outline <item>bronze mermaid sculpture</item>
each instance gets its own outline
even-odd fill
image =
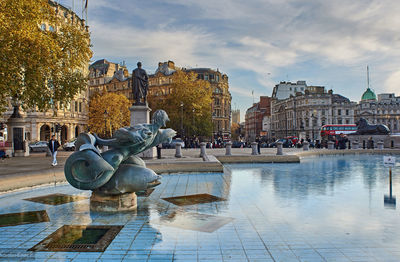
[[[82,133],[78,136],[76,143],[76,151],[66,160],[64,171],[67,181],[76,188],[84,190],[91,190],[97,193],[109,195],[117,195],[142,191],[160,184],[159,177],[153,170],[146,168],[145,162],[136,155],[152,147],[164,142],[170,141],[177,133],[171,129],[161,129],[169,119],[165,111],[161,110],[157,110],[153,115],[152,124],[140,124],[130,127],[126,127],[118,129],[111,139],[101,139],[96,134]],[[107,146],[111,149],[101,153],[96,146]]]

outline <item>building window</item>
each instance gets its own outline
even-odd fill
[[[339,116],[340,114],[341,116],[341,109],[338,109],[337,111]]]
[[[99,80],[96,80],[96,85],[99,85]]]
[[[41,30],[45,31],[46,29],[46,24],[42,24],[41,26]]]
[[[204,80],[204,75],[202,74],[198,74],[198,78]]]
[[[321,112],[322,115],[325,115],[325,109],[322,109]]]
[[[216,75],[216,80],[218,83],[220,79],[219,75]]]
[[[82,112],[82,102],[79,102],[79,112]]]
[[[350,120],[348,119],[346,119],[346,124],[350,124]]]
[[[342,119],[340,117],[338,120],[338,124],[342,124]]]
[[[114,83],[114,90],[118,89],[116,87],[116,83]]]
[[[49,31],[54,32],[55,30],[53,26],[49,26]]]
[[[208,75],[204,75],[204,80],[208,80]]]
[[[209,77],[210,80],[214,80],[214,74],[210,74]]]
[[[349,115],[349,111],[350,110],[346,109],[346,115]]]
[[[79,102],[75,101],[75,110],[73,111],[77,112],[78,110],[78,103]]]

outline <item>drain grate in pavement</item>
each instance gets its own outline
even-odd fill
[[[117,235],[124,226],[96,226],[74,225],[64,225],[53,233],[34,246],[28,251],[51,251],[74,252],[103,252]]]
[[[17,213],[12,213],[4,214],[0,215],[0,227],[10,226],[14,226],[18,225],[35,223],[48,222],[50,221],[46,211],[44,210],[40,210],[42,211],[33,211]]]
[[[40,203],[50,205],[59,205],[71,202],[74,202],[88,199],[87,197],[74,195],[68,195],[57,193],[55,194],[51,194],[38,197],[28,198],[23,200],[25,200]]]
[[[163,200],[164,200],[179,206],[192,205],[198,204],[209,203],[219,201],[225,201],[226,199],[215,196],[208,194],[198,194],[194,195],[190,195],[171,197],[167,198],[163,198]]]

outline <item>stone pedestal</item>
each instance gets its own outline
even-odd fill
[[[333,150],[334,148],[334,142],[332,141],[328,141],[328,148],[329,150]]]
[[[150,122],[150,115],[151,109],[146,105],[133,105],[133,106],[129,108],[129,109],[131,113],[130,122],[130,126],[134,126],[134,125],[147,123],[148,125]],[[153,147],[137,155],[138,156],[142,158],[152,158],[156,157],[156,151]]]
[[[378,143],[377,141],[377,149],[381,150],[384,149],[384,142],[383,141],[379,141]]]
[[[303,144],[303,151],[308,151],[309,149],[309,142],[308,141],[304,141]]]
[[[277,155],[283,155],[283,143],[284,142],[281,141],[277,142]]]
[[[252,155],[258,155],[258,152],[257,147],[258,143],[257,142],[253,142],[251,143],[252,151]]]
[[[231,143],[230,141],[226,143],[226,151],[225,155],[229,155],[228,156],[232,155],[231,151],[232,145],[232,141]]]
[[[200,145],[200,157],[204,157],[206,154],[206,144],[205,142],[201,142]]]
[[[352,148],[355,149],[359,149],[359,145],[358,141],[353,141],[352,144]]]
[[[371,137],[374,142],[374,145],[376,149],[377,147],[377,141],[382,141],[383,143],[384,148],[400,148],[400,135],[395,135],[392,134],[388,135],[348,135],[349,140],[352,141],[359,141],[359,147],[368,148],[368,142]]]
[[[175,146],[176,151],[175,156],[177,158],[182,158],[182,155],[181,150],[182,144],[180,143],[176,143]]]
[[[100,193],[92,192],[90,199],[90,210],[98,212],[111,212],[128,211],[137,210],[137,197],[135,193],[127,193],[119,195],[105,195]]]

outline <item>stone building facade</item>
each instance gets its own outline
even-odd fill
[[[215,138],[221,137],[228,141],[231,134],[231,95],[229,91],[228,76],[222,73],[217,70],[213,70],[209,68],[195,68],[189,69],[176,67],[173,61],[166,62],[159,62],[158,66],[154,74],[149,74],[149,95],[153,95],[162,99],[166,95],[171,93],[172,75],[178,69],[188,72],[195,72],[199,79],[207,80],[211,85],[213,92],[212,114],[213,128],[213,134]],[[103,59],[97,61],[90,66],[89,82],[90,92],[91,96],[97,92],[102,92],[105,90],[108,92],[113,92],[125,95],[133,103],[133,97],[131,83],[131,77],[125,65],[120,65]]]
[[[213,99],[212,108],[213,134],[214,138],[222,137],[225,141],[230,139],[231,131],[231,100],[232,98],[229,89],[228,76],[216,70],[208,68],[192,68],[190,69],[182,68],[183,71],[188,72],[193,72],[197,74],[199,79],[208,80],[213,90],[212,97]],[[172,74],[178,69],[175,65],[173,61],[169,61],[165,62],[160,62],[154,75],[149,75],[149,93],[158,96],[162,99],[163,95],[167,95],[172,91],[170,86],[172,82]]]
[[[371,124],[384,124],[389,127],[391,133],[400,133],[400,97],[398,96],[396,97],[394,93],[388,93],[378,94],[378,99],[372,90],[368,88],[364,93],[357,107],[356,114],[356,121],[360,118],[364,118]]]
[[[256,103],[246,111],[245,118],[245,137],[246,141],[251,142],[255,141],[257,137],[265,136],[269,137],[269,133],[268,130],[264,130],[263,125],[263,121],[265,117],[271,117],[271,106],[272,98],[267,96],[260,96],[260,102]]]
[[[330,124],[354,124],[354,119],[357,103],[351,101],[347,98],[338,94],[333,94],[332,90],[321,92],[320,88],[315,92],[306,91],[305,93],[298,93],[294,96],[282,100],[274,99],[271,104],[271,109],[272,113],[271,120],[271,135],[277,139],[289,136],[297,136],[301,138],[309,138],[314,141],[321,139],[320,134],[320,130],[323,125]]]
[[[236,110],[232,110],[232,123],[236,123],[239,124],[240,122],[240,109],[234,109]]]
[[[79,93],[71,103],[65,105],[59,103],[54,105],[53,109],[46,112],[39,112],[34,108],[24,111],[20,111],[21,117],[18,121],[23,129],[23,140],[28,141],[46,141],[50,139],[51,134],[55,134],[55,125],[61,125],[61,132],[57,134],[59,141],[62,143],[76,137],[81,132],[87,130],[88,110],[87,106],[88,102],[88,91],[86,88],[80,93]],[[57,2],[49,1],[49,3],[54,9],[58,16],[62,18],[63,22],[72,24],[81,30],[87,32],[89,29],[84,19],[82,19],[69,9],[58,3]],[[8,110],[0,116],[0,123],[6,124],[13,112],[12,102],[10,100]],[[43,31],[58,31],[58,28],[54,27],[46,22],[43,22],[40,26]],[[88,74],[88,65],[84,65],[81,69],[84,74]],[[7,130],[9,134],[11,130]]]
[[[112,92],[125,95],[129,99],[133,102],[133,97],[131,87],[130,75],[126,66],[125,65],[111,62],[105,59],[102,59],[95,62],[89,66],[89,96],[92,97],[96,93],[101,93],[105,91]]]

